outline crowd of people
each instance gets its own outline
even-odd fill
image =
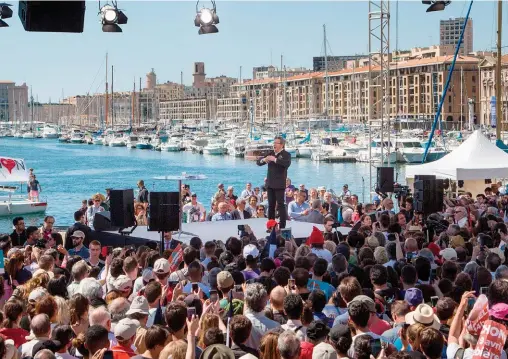
[[[339,196],[323,188],[307,190],[303,184],[296,189],[289,181],[285,192],[289,218],[324,225],[324,232],[315,227],[304,241],[285,237],[275,220],[267,220],[267,237],[257,238],[247,224],[240,236],[204,242],[196,236],[186,245],[165,232],[161,249],[154,241],[140,247],[106,248],[94,239],[88,209],[75,211],[75,222],[63,236],[54,230],[55,218],[47,216],[42,227],[25,226],[23,217],[13,219],[14,232],[0,236],[0,247],[5,259],[4,273],[0,278],[0,359],[34,358],[39,359],[128,359],[259,358],[263,359],[414,358],[439,359],[506,358],[506,326],[508,322],[508,231],[504,220],[508,212],[508,195],[502,193],[502,186],[493,185],[477,196],[467,192],[453,199],[446,198],[441,212],[428,215],[414,211],[412,197],[400,198],[397,211],[390,197],[361,205],[346,184]],[[187,186],[182,187],[182,196],[188,211],[187,221],[228,220],[262,217],[256,205],[263,202],[263,185],[258,190],[249,183],[239,196],[221,184],[212,200],[219,208],[214,214],[191,210],[200,204]],[[145,204],[148,192],[141,181],[137,204]],[[107,206],[107,199],[94,196],[95,208]],[[502,341],[486,337],[494,326]],[[336,229],[347,226],[346,235]]]

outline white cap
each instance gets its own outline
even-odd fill
[[[42,287],[38,287],[31,291],[31,292],[28,298],[29,301],[36,301],[40,298],[48,294],[47,290]]]
[[[119,275],[113,282],[111,286],[114,290],[124,291],[125,290],[129,288],[132,288],[132,280],[128,277],[125,275]]]
[[[161,258],[160,257],[154,264],[154,266],[153,271],[159,274],[168,273],[170,272],[170,265],[167,259]]]
[[[440,250],[440,255],[446,260],[457,260],[458,256],[457,257],[457,252],[452,248],[447,248],[441,251]]]
[[[124,341],[131,339],[136,333],[137,329],[140,325],[139,321],[128,318],[124,318],[119,321],[115,326],[114,330],[114,334],[117,339]]]
[[[259,256],[259,252],[258,248],[255,245],[251,244],[247,244],[243,249],[243,256],[246,260],[249,255],[253,257],[253,258],[257,258]]]
[[[147,315],[149,315],[149,305],[147,299],[143,296],[138,296],[133,299],[133,300],[130,306],[130,308],[127,312],[126,315],[130,315],[135,313],[139,313]]]

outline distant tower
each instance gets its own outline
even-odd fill
[[[196,62],[194,63],[193,82],[193,86],[199,88],[199,87],[203,87],[205,83],[205,76],[206,78],[205,69],[205,64],[202,62]]]
[[[146,88],[149,90],[154,89],[155,86],[157,82],[157,77],[155,73],[153,67],[151,71],[151,72],[147,74],[146,75]]]

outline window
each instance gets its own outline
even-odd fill
[[[476,78],[474,74],[472,77],[472,81],[475,82],[476,80]]]

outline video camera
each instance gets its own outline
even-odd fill
[[[394,183],[394,190],[395,198],[397,199],[405,197],[411,196],[411,192],[409,186],[405,186],[398,183]]]

